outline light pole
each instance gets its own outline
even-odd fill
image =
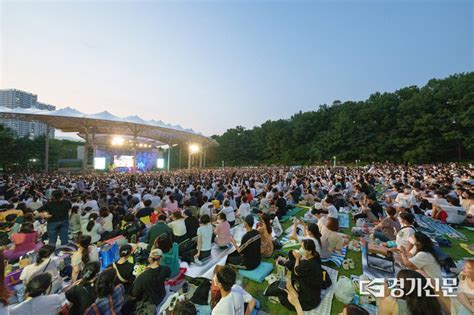
[[[336,156],[333,156],[333,167],[336,167]]]

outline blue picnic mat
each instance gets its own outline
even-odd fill
[[[349,228],[349,227],[350,221],[349,223],[350,217],[349,219],[349,214],[345,213],[339,213],[338,215],[339,223],[339,227],[342,228]]]
[[[447,224],[436,221],[429,217],[422,215],[416,214],[415,216],[418,224],[421,227],[428,230],[433,230],[434,233],[439,236],[447,235],[449,237],[463,240],[467,240],[464,234],[463,234]]]

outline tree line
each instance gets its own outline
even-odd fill
[[[354,163],[359,160],[366,162],[378,161],[426,163],[448,161],[471,161],[474,157],[474,72],[451,75],[444,79],[432,79],[423,87],[411,86],[400,89],[392,93],[374,93],[365,101],[334,101],[332,105],[323,104],[313,111],[297,113],[290,118],[264,122],[262,125],[249,129],[239,126],[228,130],[221,135],[212,136],[220,145],[211,149],[209,155],[209,162],[219,166],[222,160],[227,165],[260,165],[265,164],[304,165],[320,163],[327,160],[332,164],[333,157],[346,163]]]

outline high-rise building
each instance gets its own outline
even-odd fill
[[[0,106],[10,108],[14,108],[18,107],[25,108],[37,108],[43,110],[55,111],[56,107],[52,105],[38,102],[37,95],[19,90],[15,89],[7,89],[3,90],[0,90]],[[0,123],[11,130],[17,137],[26,137],[34,138],[45,135],[47,131],[46,124],[34,121],[26,121],[10,119],[0,119]],[[54,129],[50,128],[49,138],[54,138]]]

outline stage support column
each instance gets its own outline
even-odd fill
[[[206,168],[206,149],[203,149],[203,167]]]
[[[46,130],[45,147],[45,163],[44,168],[46,173],[48,173],[49,169],[49,142],[50,126],[48,125],[46,125]]]
[[[202,151],[200,152],[199,153],[199,168],[202,168],[203,162],[203,155]]]
[[[85,173],[87,168],[88,160],[88,156],[89,138],[89,131],[87,127],[85,130],[85,140],[83,156],[83,160],[82,169],[83,173]]]
[[[171,149],[171,143],[168,144],[168,149],[167,164],[167,170],[169,173],[170,169],[170,165]]]
[[[136,173],[137,171],[137,134],[134,134],[133,147],[133,173]]]
[[[191,169],[191,151],[188,147],[188,170]]]

